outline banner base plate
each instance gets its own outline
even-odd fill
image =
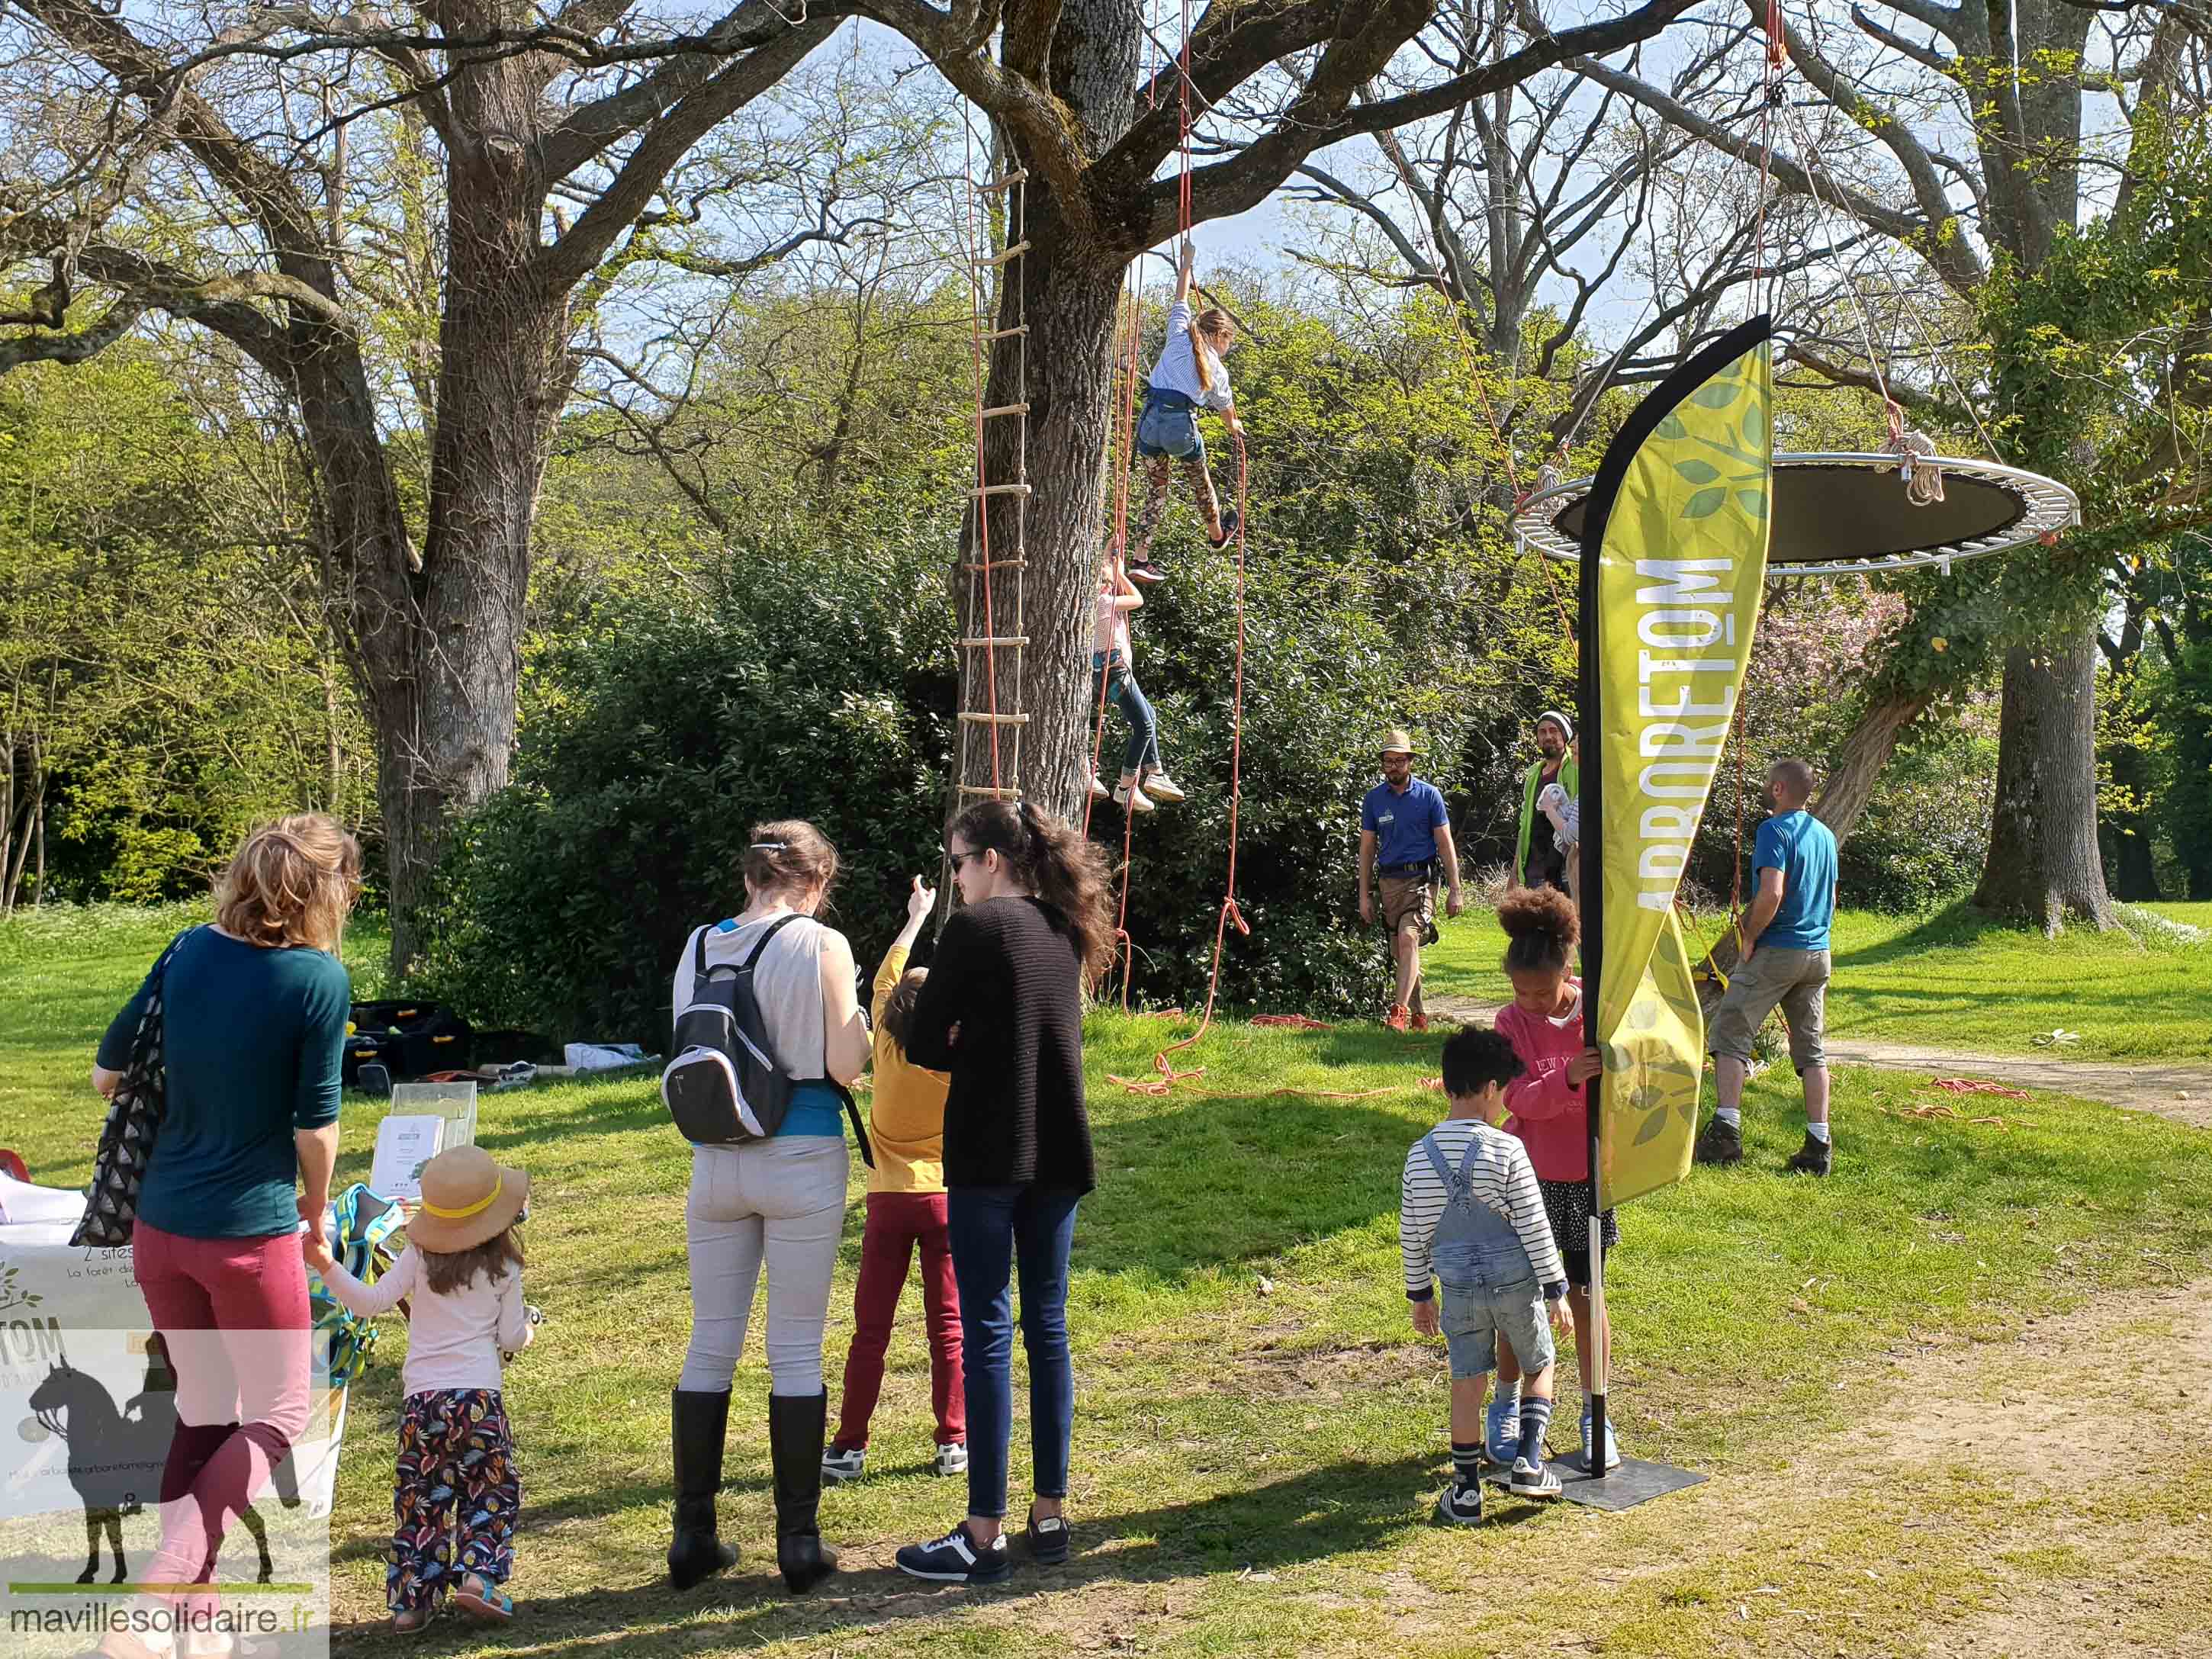
[[[1575,1462],[1571,1453],[1568,1458],[1552,1459],[1550,1466],[1562,1481],[1562,1496],[1566,1501],[1606,1512],[1616,1512],[1706,1481],[1707,1475],[1662,1463],[1626,1457],[1601,1479],[1593,1479]],[[1485,1471],[1486,1482],[1504,1488],[1510,1475],[1493,1467]]]

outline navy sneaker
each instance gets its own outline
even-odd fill
[[[904,1546],[896,1552],[896,1563],[902,1572],[927,1581],[961,1583],[987,1583],[1002,1581],[1011,1573],[1012,1562],[1006,1536],[1002,1532],[988,1547],[976,1546],[966,1530],[964,1521],[944,1536],[928,1543]]]
[[[1484,1496],[1480,1481],[1462,1482],[1455,1480],[1439,1498],[1435,1512],[1437,1521],[1443,1525],[1474,1526],[1480,1523],[1484,1516]]]
[[[1032,1509],[1028,1520],[1025,1538],[1028,1551],[1032,1559],[1042,1565],[1058,1565],[1068,1560],[1072,1545],[1072,1533],[1063,1516],[1039,1517]]]
[[[1224,511],[1220,516],[1222,534],[1218,539],[1208,538],[1210,544],[1217,550],[1225,549],[1236,538],[1241,525],[1241,515],[1237,508],[1231,507]]]
[[[1509,1488],[1515,1495],[1539,1498],[1555,1498],[1562,1494],[1563,1486],[1556,1474],[1540,1460],[1533,1462],[1526,1458],[1516,1458],[1509,1480]]]

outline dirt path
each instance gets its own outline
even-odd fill
[[[2154,1061],[2134,1062],[2039,1055],[2003,1055],[1874,1039],[1854,1039],[1831,1036],[1826,1045],[1830,1057],[1838,1063],[1996,1080],[2013,1086],[2061,1092],[2130,1109],[2146,1111],[2197,1127],[2212,1128],[2212,1065]],[[1436,1015],[1465,1022],[1489,1023],[1497,1008],[1478,999],[1445,996],[1427,999],[1430,1011]]]
[[[1634,1512],[1616,1573],[1669,1585],[1661,1601],[1699,1629],[1689,1646],[1719,1654],[1917,1654],[1960,1659],[2071,1659],[2081,1655],[2212,1655],[2201,1601],[2212,1566],[2201,1487],[2212,1452],[2212,1282],[2094,1301],[2076,1316],[2032,1322],[2006,1339],[1893,1353],[1886,1404],[1771,1472],[1735,1474]],[[1681,1543],[1693,1538],[1711,1571],[1685,1584]],[[1594,1646],[1623,1632],[1600,1625],[1584,1633]]]

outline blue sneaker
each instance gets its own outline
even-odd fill
[[[1519,1401],[1517,1396],[1493,1397],[1486,1408],[1485,1455],[1490,1463],[1510,1470],[1517,1457],[1519,1437]]]
[[[896,1552],[896,1563],[900,1571],[915,1577],[937,1582],[967,1583],[999,1583],[1010,1574],[1012,1562],[1003,1531],[988,1547],[976,1546],[968,1533],[963,1521],[944,1536],[928,1543],[904,1546]]]
[[[1586,1472],[1593,1467],[1590,1454],[1592,1426],[1592,1413],[1585,1408],[1581,1418],[1582,1449],[1577,1454],[1577,1462]],[[1607,1426],[1604,1468],[1607,1470],[1618,1468],[1622,1460],[1617,1440],[1616,1426],[1609,1416]]]

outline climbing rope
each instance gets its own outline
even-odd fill
[[[1240,833],[1242,732],[1247,641],[1247,552],[1249,517],[1248,451],[1242,434],[1232,434],[1230,440],[1237,459],[1236,618],[1231,707],[1231,745],[1225,893],[1218,915],[1206,996],[1197,1030],[1190,1036],[1160,1048],[1152,1058],[1157,1078],[1143,1085],[1146,1091],[1161,1093],[1205,1072],[1203,1066],[1178,1071],[1170,1057],[1197,1044],[1209,1030],[1217,1004],[1228,930],[1233,925],[1242,936],[1252,931],[1237,902],[1237,886]],[[1179,219],[1182,239],[1188,243],[1192,223],[1192,31],[1189,0],[1182,0],[1182,34],[1179,73],[1180,130]],[[1125,972],[1124,1006],[1127,1006],[1127,984]],[[1193,350],[1204,349],[1194,339]]]

